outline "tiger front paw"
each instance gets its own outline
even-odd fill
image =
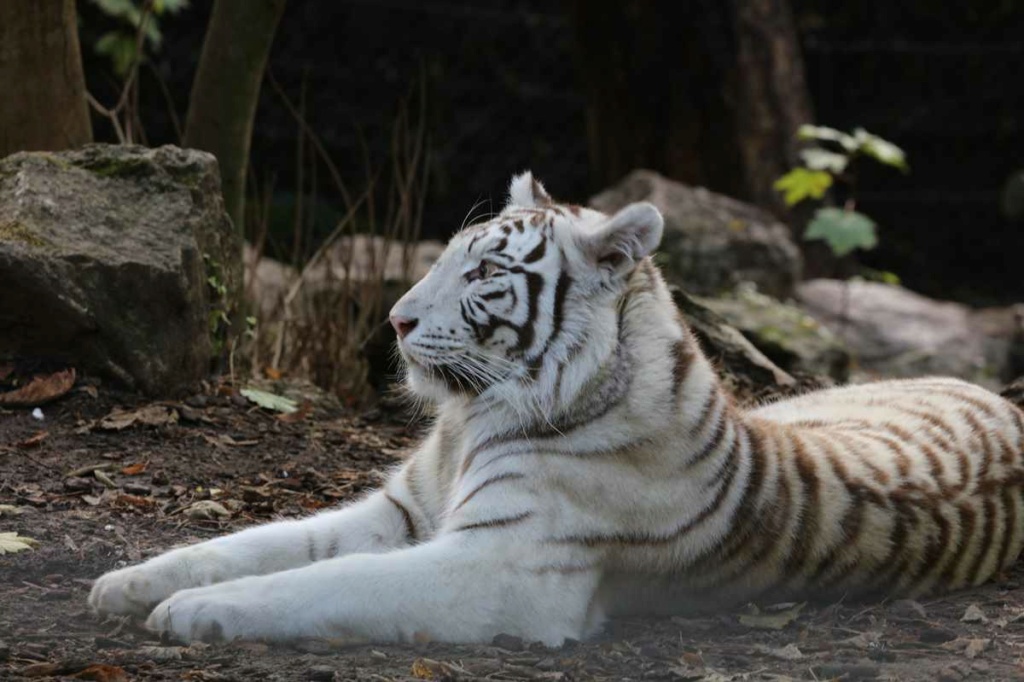
[[[90,605],[97,613],[121,615],[144,616],[156,605],[180,590],[210,584],[219,580],[222,572],[222,562],[218,552],[206,548],[188,547],[163,554],[142,564],[108,572],[95,581],[88,600]]]

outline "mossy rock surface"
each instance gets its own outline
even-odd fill
[[[739,330],[747,339],[770,359],[788,372],[796,374],[825,375],[836,381],[845,382],[849,376],[851,358],[843,342],[825,326],[797,306],[782,302],[759,292],[748,283],[728,293],[715,297],[706,297],[698,299]]]
[[[19,153],[0,160],[0,292],[0,357],[15,355],[62,357],[83,372],[103,375],[127,386],[156,395],[173,393],[198,381],[208,371],[212,349],[208,318],[212,307],[231,308],[241,289],[241,247],[224,210],[216,159],[207,153],[170,147],[151,149],[139,146],[91,145],[78,150],[59,153]],[[226,294],[212,301],[207,270],[213,261]]]

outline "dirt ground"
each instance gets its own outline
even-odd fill
[[[234,395],[197,395],[181,403],[152,403],[91,388],[80,388],[43,409],[42,421],[26,410],[0,410],[0,533],[13,532],[39,541],[34,549],[0,556],[0,679],[181,680],[402,680],[406,679],[581,680],[1001,680],[1024,679],[1024,570],[1019,565],[993,585],[943,598],[870,604],[765,605],[759,615],[749,610],[706,617],[613,621],[599,638],[554,649],[504,636],[487,646],[445,646],[427,643],[399,647],[309,640],[289,646],[242,644],[182,647],[160,641],[127,620],[96,618],[85,604],[91,580],[107,570],[145,558],[173,545],[205,539],[276,517],[295,517],[341,502],[380,482],[383,473],[414,441],[419,430],[394,413],[315,415],[288,423]]]

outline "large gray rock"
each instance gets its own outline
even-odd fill
[[[766,211],[705,189],[691,187],[669,180],[649,170],[636,170],[617,185],[592,198],[589,205],[609,214],[633,201],[649,201],[658,207],[665,217],[665,232],[656,260],[669,281],[694,294],[715,295],[745,281],[754,282],[760,291],[780,299],[789,298],[802,273],[802,257],[787,228]]]
[[[731,292],[715,297],[699,297],[699,301],[720,315],[731,325],[737,329],[771,360],[787,372],[798,375],[823,375],[841,383],[848,379],[851,357],[842,341],[825,326],[794,304],[781,302],[759,292],[748,282]]]
[[[856,281],[847,282],[819,279],[801,283],[797,289],[797,299],[808,312],[827,326],[844,341],[855,359],[860,378],[948,375],[964,378],[991,387],[998,387],[1000,375],[1005,374],[1013,333],[1013,312],[1011,308],[977,311],[958,303],[932,300],[903,288],[874,282]]]
[[[0,160],[0,322],[0,355],[43,355],[65,359],[83,371],[114,378],[125,386],[155,395],[176,393],[208,374],[214,344],[210,334],[220,311],[231,315],[241,283],[241,247],[224,210],[217,164],[213,155],[168,146],[153,150],[137,146],[90,145],[80,150],[58,153],[19,153]]]

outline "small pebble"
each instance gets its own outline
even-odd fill
[[[91,480],[80,477],[71,477],[65,479],[63,483],[64,489],[71,492],[86,491],[92,491],[93,481]]]
[[[191,396],[185,400],[185,404],[193,408],[203,408],[207,406],[209,402],[207,396],[203,395],[195,395]]]
[[[35,419],[40,421],[44,420],[44,415],[41,409],[37,407],[32,411],[31,416]]]
[[[127,494],[146,496],[151,495],[152,491],[151,487],[145,484],[133,483],[125,483],[122,487]]]

